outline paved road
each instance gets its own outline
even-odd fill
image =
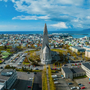
[[[40,72],[39,72],[33,76],[36,78],[34,79],[33,90],[42,90],[42,75],[41,77],[42,73]]]
[[[26,51],[34,50],[36,49],[26,49],[28,50],[21,51],[15,54],[12,55],[14,56],[12,56],[7,60],[5,60],[5,62],[1,64],[0,63],[0,67],[3,67],[3,69],[6,65],[11,64],[13,66],[17,66],[17,64],[20,59],[21,58],[18,59],[16,63],[10,63],[11,59],[11,58],[15,58],[18,54],[23,53]],[[5,63],[5,64],[4,65],[4,63]]]

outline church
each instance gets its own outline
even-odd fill
[[[41,63],[44,64],[51,64],[52,60],[56,59],[59,60],[60,60],[60,58],[57,53],[50,50],[49,43],[48,33],[46,24],[45,23],[43,35],[43,39],[42,46],[40,54]]]
[[[41,51],[40,57],[41,59],[41,63],[44,64],[50,64],[52,59],[51,55],[51,51],[49,47],[49,44],[48,33],[46,24],[45,23],[43,36],[43,41]]]

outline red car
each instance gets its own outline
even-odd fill
[[[77,65],[76,62],[75,65]]]
[[[85,89],[85,87],[81,87],[81,89]]]
[[[28,86],[28,88],[31,88],[31,86]]]

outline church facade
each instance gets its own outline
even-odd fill
[[[48,34],[46,23],[44,27],[43,37],[43,41],[41,51],[40,57],[42,65],[43,64],[50,64],[52,60],[51,51],[49,47],[49,43]]]

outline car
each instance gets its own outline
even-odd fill
[[[58,81],[57,81],[55,82],[54,83],[54,84],[58,84]]]
[[[33,78],[29,78],[29,80],[33,80]]]
[[[27,72],[27,74],[30,74],[30,72]]]
[[[71,87],[71,89],[76,89],[76,87]]]
[[[55,72],[58,73],[58,71]]]
[[[66,77],[61,77],[64,79]]]
[[[57,78],[57,75],[52,75],[51,74],[52,78]]]
[[[80,87],[85,85],[82,84],[78,86],[80,86]]]
[[[71,83],[68,83],[68,85],[72,85],[74,83],[69,82]]]
[[[80,89],[80,87],[77,87],[77,89]]]
[[[21,65],[21,63],[18,63],[18,65]]]
[[[75,65],[77,65],[76,62]]]
[[[53,80],[56,81],[54,80],[58,80],[58,78],[54,78]]]
[[[78,83],[78,85],[81,85],[81,83]]]
[[[63,66],[68,66],[66,64]]]
[[[28,86],[28,88],[31,88],[31,86]]]
[[[37,74],[35,71],[34,74]]]
[[[81,87],[81,89],[85,89],[85,87]]]
[[[39,70],[37,67],[35,70]]]
[[[15,90],[17,89],[12,89]]]
[[[2,70],[3,68],[4,67],[0,67]]]

